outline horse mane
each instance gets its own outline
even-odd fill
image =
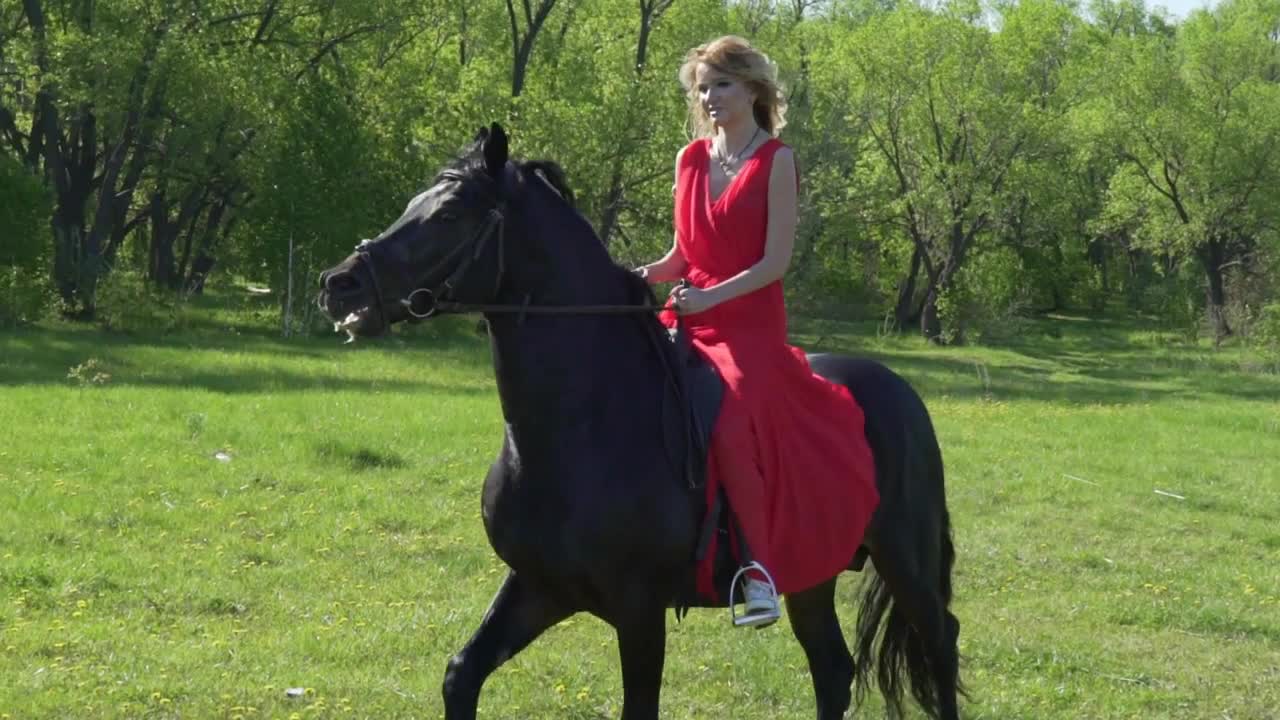
[[[523,180],[526,173],[538,175],[572,210],[577,211],[576,196],[569,183],[566,172],[558,162],[547,159],[518,159],[511,156],[510,161],[515,170],[514,176]],[[480,142],[476,141],[469,146],[453,161],[440,171],[432,181],[432,185],[450,177],[467,176],[493,182],[486,169]],[[657,297],[649,283],[631,270],[619,264],[606,252],[609,261],[624,285],[628,304],[657,304]],[[603,247],[607,247],[592,225],[583,218],[591,234]]]
[[[576,201],[574,193],[568,183],[566,174],[561,166],[554,161],[542,159],[542,160],[517,161],[517,166],[521,169],[539,174],[571,207],[576,207]]]
[[[519,169],[535,173],[544,179],[547,183],[571,208],[576,210],[575,196],[569,184],[564,169],[554,160],[536,160],[514,161]],[[635,273],[619,264],[606,252],[614,269],[619,275],[627,290],[626,297],[629,304],[656,304],[657,298],[648,282]],[[587,223],[591,233],[603,247],[607,247],[593,227]]]

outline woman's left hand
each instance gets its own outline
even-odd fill
[[[718,304],[713,293],[696,287],[681,284],[671,291],[670,295],[681,314],[693,314],[705,311]]]

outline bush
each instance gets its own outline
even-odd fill
[[[104,329],[125,332],[150,333],[167,333],[184,330],[189,327],[192,316],[187,300],[183,294],[155,287],[140,273],[122,268],[118,268],[100,279],[97,294],[97,320]]]
[[[1025,316],[1030,306],[1027,287],[1018,281],[1023,274],[1022,263],[1012,249],[1000,248],[973,257],[954,279],[951,285],[939,298],[938,307],[945,344],[964,343],[971,335],[979,343],[996,343],[1008,340],[1022,333],[1027,322]]]
[[[1212,330],[1205,327],[1206,321],[1205,295],[1202,273],[1194,263],[1187,262],[1180,265],[1173,273],[1161,276],[1141,288],[1137,298],[1137,310],[1154,316],[1159,328],[1178,334],[1183,341],[1193,342],[1202,332],[1212,335]]]
[[[48,221],[52,213],[52,200],[40,180],[26,171],[20,163],[8,156],[0,155],[0,327],[33,320],[52,304],[53,294],[47,283],[47,261],[50,248]]]
[[[1250,329],[1250,343],[1262,353],[1266,361],[1280,372],[1280,302],[1274,302],[1263,307],[1254,321]]]
[[[0,267],[0,327],[10,327],[25,323],[33,322],[41,317],[55,305],[56,294],[48,284],[46,275],[42,272],[25,270],[16,266]]]

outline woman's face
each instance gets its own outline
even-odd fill
[[[695,71],[695,86],[702,106],[715,124],[722,127],[731,126],[751,118],[755,96],[743,82],[732,76],[721,72],[705,63],[699,63]]]

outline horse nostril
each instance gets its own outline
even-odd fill
[[[360,285],[358,280],[350,273],[343,272],[328,274],[324,279],[324,286],[329,292],[337,294],[348,293],[359,289]]]

